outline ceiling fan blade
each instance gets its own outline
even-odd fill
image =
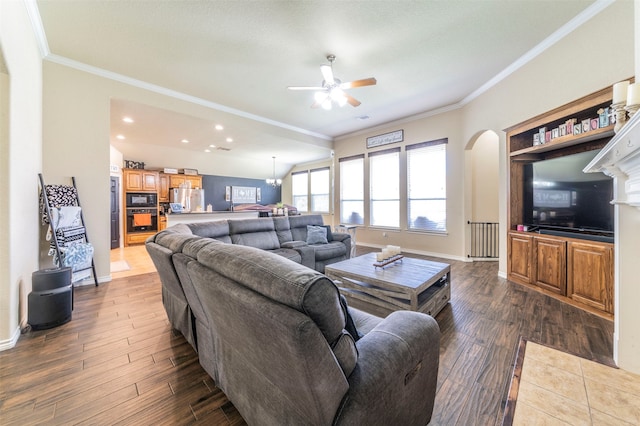
[[[375,78],[369,78],[365,79],[357,80],[354,81],[342,83],[340,86],[341,89],[346,89],[360,87],[366,86],[375,85],[377,82]]]
[[[288,86],[288,89],[291,90],[324,90],[324,88],[323,87],[311,86]]]
[[[331,85],[335,82],[331,66],[327,65],[323,65],[319,68],[321,68],[321,72],[325,81],[327,85]]]
[[[349,95],[345,93],[344,95],[346,98],[348,103],[354,107],[358,107],[361,103],[361,102]]]
[[[312,103],[311,108],[317,108],[323,106],[323,105],[329,98],[329,94],[328,92],[322,93],[319,92],[315,94],[315,100],[313,104]]]

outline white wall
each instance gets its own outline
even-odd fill
[[[0,171],[0,193],[4,195],[0,208],[0,350],[12,347],[19,336],[20,326],[26,324],[26,298],[31,289],[31,273],[38,269],[38,236],[39,228],[38,205],[38,175],[41,165],[42,123],[42,74],[40,54],[24,3],[16,1],[0,1],[0,43],[7,71],[0,79],[0,123],[3,127],[0,137],[1,166]]]

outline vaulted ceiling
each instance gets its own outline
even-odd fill
[[[547,1],[533,0],[359,1],[280,1],[208,0],[164,1],[36,0],[32,5],[40,17],[44,36],[41,42],[46,59],[188,99],[220,112],[220,120],[198,120],[120,99],[113,103],[112,141],[113,145],[135,143],[177,146],[176,137],[195,141],[179,148],[202,153],[216,136],[211,126],[225,119],[225,137],[232,137],[234,142],[218,141],[220,145],[268,160],[263,174],[270,174],[272,154],[290,165],[325,158],[332,139],[411,115],[462,105],[608,5],[609,1],[579,0]],[[311,108],[313,91],[287,91],[287,86],[319,86],[322,82],[320,68],[329,53],[336,55],[333,71],[343,82],[375,76],[377,85],[350,89],[348,93],[363,103],[358,108],[346,105],[328,110]],[[120,117],[135,110],[137,122],[157,125],[122,127]],[[119,142],[114,136],[129,131],[126,142]],[[158,132],[158,117],[162,117],[162,127],[173,131]],[[297,143],[311,138],[327,144]]]

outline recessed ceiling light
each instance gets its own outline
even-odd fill
[[[233,138],[229,137],[227,139],[226,137],[226,142],[230,142],[229,143],[233,142]]]
[[[135,121],[132,118],[128,117],[124,117],[123,120],[123,122],[129,123],[133,123]]]
[[[209,149],[205,149],[204,152],[208,153],[211,152]]]
[[[125,138],[125,136],[120,134],[115,137],[120,140],[124,140]]]
[[[210,144],[209,146],[210,148],[214,148],[217,147],[213,144]]]
[[[189,143],[189,140],[185,139],[182,139],[181,142],[187,144],[185,143]]]
[[[222,125],[218,124],[216,126],[215,124],[215,129],[220,131],[221,130],[225,129],[224,128]]]

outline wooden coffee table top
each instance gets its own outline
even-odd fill
[[[325,272],[329,275],[333,274],[344,277],[348,277],[366,282],[375,285],[380,285],[387,288],[394,288],[398,290],[409,289],[420,292],[438,281],[442,276],[450,271],[450,264],[406,257],[399,261],[381,268],[372,266],[376,261],[374,252],[325,266]]]

